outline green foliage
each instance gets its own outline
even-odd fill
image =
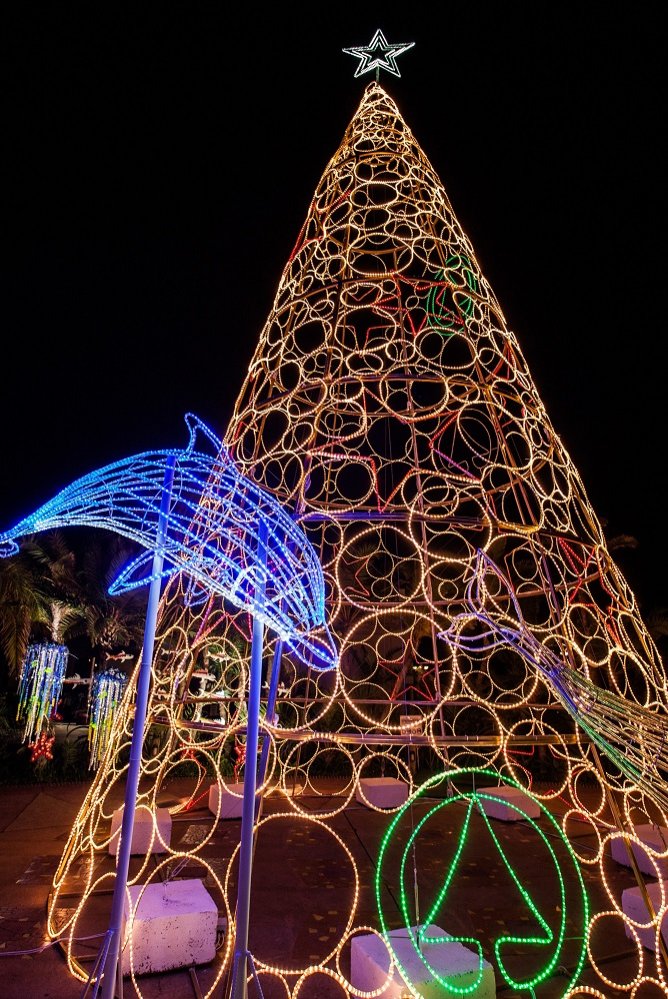
[[[7,678],[16,682],[29,641],[53,641],[69,645],[75,640],[83,638],[88,642],[90,654],[103,664],[107,655],[121,650],[136,654],[142,646],[146,593],[139,591],[109,597],[109,585],[137,550],[130,542],[110,532],[84,528],[73,528],[65,532],[56,530],[23,538],[17,555],[0,560],[0,648]]]
[[[31,751],[23,737],[24,730],[23,723],[16,720],[16,698],[3,693],[0,697],[0,785],[66,782],[79,782],[90,778],[88,744],[86,732],[78,726],[74,735],[57,740],[52,747],[53,760],[41,759],[35,762],[31,762]]]
[[[29,642],[56,642],[67,645],[78,672],[87,674],[86,664],[94,661],[103,666],[109,656],[122,651],[135,658],[143,641],[146,593],[141,591],[109,597],[109,585],[137,550],[130,542],[110,532],[79,527],[40,533],[22,539],[18,553],[0,562],[0,783],[28,783],[54,781],[79,781],[90,777],[88,747],[85,730],[75,738],[71,735],[57,741],[52,748],[53,758],[31,762],[31,752],[23,741],[23,728],[16,718],[18,680]],[[60,709],[65,721],[84,721],[85,707],[76,693],[79,688],[65,687]]]

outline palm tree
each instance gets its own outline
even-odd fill
[[[83,611],[83,625],[94,656],[97,662],[103,665],[114,653],[127,652],[133,655],[138,654],[142,644],[146,607],[146,592],[144,588],[130,590],[113,596],[109,595],[109,587],[129,561],[137,554],[136,546],[123,537],[111,532],[96,530],[82,533],[77,557],[79,566],[77,577]]]
[[[77,589],[74,568],[74,558],[62,534],[57,531],[25,537],[17,554],[9,558],[0,560],[0,649],[8,679],[16,679],[20,671],[29,642],[33,639],[64,642],[70,629],[83,615],[75,595]]]
[[[0,651],[5,661],[6,680],[17,679],[30,641],[50,641],[65,645],[83,637],[90,645],[93,655],[103,664],[111,654],[120,650],[137,653],[141,645],[143,630],[145,595],[142,590],[109,597],[109,586],[128,560],[137,553],[129,541],[110,532],[81,528],[64,532],[56,530],[26,537],[16,555],[0,560]]]

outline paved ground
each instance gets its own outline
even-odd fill
[[[304,798],[303,807],[314,816],[306,823],[278,814],[286,809],[278,796],[268,798],[256,850],[251,908],[250,949],[260,960],[292,971],[322,961],[341,937],[356,901],[355,925],[379,926],[374,881],[375,861],[391,819],[353,800],[324,827],[316,815],[340,802],[325,791],[321,798]],[[71,825],[87,790],[86,783],[54,786],[13,786],[1,788],[0,829],[0,999],[79,999],[83,985],[69,974],[61,948],[47,943],[45,929],[47,894]],[[519,887],[509,876],[504,857],[521,872],[522,887],[542,914],[560,912],[559,888],[535,830],[524,823],[495,823],[498,844],[484,831],[483,819],[473,816],[448,898],[448,933],[490,941],[504,934],[524,934],[536,922]],[[418,902],[422,919],[433,902],[433,885],[445,882],[444,856],[453,856],[465,818],[464,804],[441,807],[433,830],[425,823],[417,869]],[[565,945],[556,974],[536,992],[537,999],[561,999],[569,967],[578,958],[579,897],[576,873],[545,817],[538,822],[562,864],[569,909]],[[432,798],[408,814],[385,849],[380,890],[388,928],[402,926],[400,876],[402,856],[412,830],[435,805]],[[194,999],[208,994],[217,971],[215,965],[140,978],[143,999]],[[614,928],[607,934],[604,968],[611,980],[632,981],[638,964],[623,933]],[[211,870],[222,876],[238,840],[240,821],[222,822],[204,854]],[[192,811],[174,822],[172,844],[186,846],[205,835],[212,819],[206,808]],[[321,976],[309,980],[299,999],[342,999],[346,995],[336,982]],[[611,997],[629,993],[602,987],[600,978],[586,965],[579,984],[593,986]],[[98,939],[80,941],[79,957],[89,968],[98,950]],[[409,850],[404,868],[409,907],[414,903],[413,854]],[[89,918],[91,933],[104,928],[109,898]],[[635,884],[629,871],[612,864],[610,877],[618,880],[618,889]],[[264,999],[285,998],[285,991],[266,979],[263,984]],[[530,995],[507,987],[497,976],[497,995],[504,999]],[[584,880],[591,899],[596,904],[597,883],[585,873]],[[178,800],[178,786],[166,790],[164,805]],[[123,999],[133,999],[137,992],[128,980]],[[183,869],[180,877],[207,875],[205,871]],[[344,976],[350,971],[346,948],[340,965]],[[356,900],[353,860],[361,874]],[[225,999],[224,982],[214,992],[215,999]],[[537,960],[530,947],[525,961]],[[656,999],[656,989],[646,992],[648,999]],[[249,996],[253,999],[260,993],[251,988]]]

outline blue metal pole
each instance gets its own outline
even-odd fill
[[[124,807],[117,861],[117,869],[108,936],[108,951],[93,995],[97,995],[100,980],[103,986],[102,999],[113,999],[117,977],[120,982],[122,995],[122,980],[120,954],[123,916],[139,780],[141,759],[157,618],[162,579],[163,553],[175,467],[176,456],[169,456],[167,460],[158,523],[156,546],[153,560],[152,573],[145,624],[142,658],[138,678],[130,756],[125,788]]]
[[[230,999],[247,999],[247,973],[248,939],[255,812],[260,703],[262,676],[262,651],[264,631],[263,623],[255,614],[253,620],[253,627],[248,702],[245,765],[236,914],[236,927]],[[266,566],[267,524],[260,518],[258,537],[258,564],[262,567],[259,575],[264,576],[262,571]],[[265,594],[261,592],[256,595],[256,604],[261,607]]]
[[[273,658],[266,712],[266,720],[272,725],[275,721],[275,707],[281,663],[283,642],[279,637],[277,641]],[[265,781],[270,743],[269,737],[265,736],[262,744],[257,780],[260,785]],[[256,816],[258,815],[258,808],[255,808]]]

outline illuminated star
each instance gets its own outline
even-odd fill
[[[374,35],[371,42],[368,46],[363,46],[344,48],[343,52],[357,57],[360,61],[355,73],[355,77],[374,70],[384,69],[396,76],[401,76],[396,64],[396,58],[412,47],[415,42],[390,45],[379,28]]]

